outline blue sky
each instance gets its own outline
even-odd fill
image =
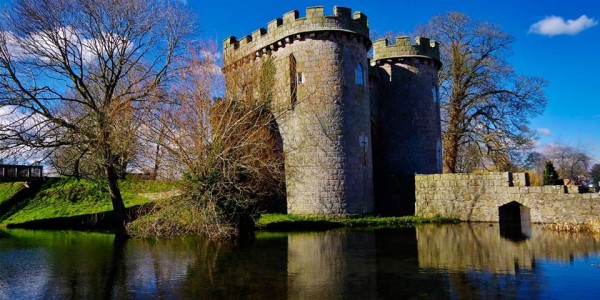
[[[426,22],[433,16],[449,11],[460,11],[476,19],[484,20],[500,25],[502,29],[515,37],[512,55],[509,59],[519,73],[540,76],[548,80],[549,84],[545,91],[548,99],[548,104],[543,115],[531,120],[531,127],[539,131],[539,146],[559,142],[587,149],[596,159],[600,159],[600,78],[600,25],[592,25],[600,22],[600,2],[595,0],[551,1],[514,0],[492,1],[471,0],[389,1],[376,0],[364,1],[292,1],[288,0],[255,2],[245,1],[200,1],[188,0],[187,5],[199,16],[200,36],[220,41],[231,35],[242,37],[261,27],[265,27],[269,21],[295,9],[303,16],[305,7],[323,5],[327,14],[332,14],[333,5],[345,6],[366,13],[371,29],[381,33],[388,31],[410,33],[418,25]],[[543,32],[557,34],[549,36],[530,32],[531,25],[552,16],[563,18],[565,25],[572,21],[570,26],[560,26],[560,19],[554,18],[542,28]],[[592,27],[578,31],[586,27],[583,22]],[[569,34],[561,34],[561,28]],[[588,19],[579,19],[585,15]]]
[[[367,1],[291,0],[265,1],[256,2],[237,0],[230,1],[184,0],[174,0],[184,2],[198,17],[198,33],[201,37],[216,40],[220,46],[222,40],[231,35],[242,37],[261,27],[266,27],[268,22],[294,9],[299,10],[302,16],[306,7],[323,5],[327,14],[332,14],[334,5],[344,6],[366,13],[371,29],[381,33],[389,32],[411,33],[417,25],[425,23],[433,16],[449,11],[463,12],[475,19],[484,20],[500,25],[502,29],[517,38],[512,47],[513,53],[509,60],[520,74],[541,76],[550,82],[545,91],[548,99],[548,104],[543,115],[532,119],[530,126],[538,131],[540,147],[557,142],[585,148],[594,157],[600,162],[600,78],[600,1],[592,0],[558,1],[511,0],[495,1],[469,0],[437,0],[423,1],[411,0],[397,1],[371,0]],[[551,16],[563,18],[565,24],[570,23],[565,34],[548,35],[533,33],[530,29],[532,25]],[[542,31],[552,33],[560,33],[561,20],[555,17]],[[589,28],[581,27],[583,19]],[[6,0],[0,0],[0,5],[6,5]]]

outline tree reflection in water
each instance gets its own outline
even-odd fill
[[[0,248],[0,299],[27,298],[82,298],[89,299],[156,298],[211,298],[305,299],[342,298],[348,299],[451,298],[540,298],[551,288],[547,281],[557,275],[542,267],[554,262],[576,264],[587,256],[598,257],[600,242],[597,236],[550,232],[534,227],[530,238],[517,243],[499,236],[499,224],[459,224],[438,226],[420,226],[415,229],[367,231],[337,230],[303,233],[259,233],[254,240],[238,244],[214,242],[195,237],[166,240],[135,240],[102,233],[54,232],[12,230],[3,233]],[[594,296],[593,283],[589,283],[589,294]]]

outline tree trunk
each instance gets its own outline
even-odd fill
[[[448,138],[448,139],[444,145],[444,155],[443,162],[444,160],[443,169],[443,173],[456,173],[456,169],[458,150],[458,139],[456,135],[452,134]]]
[[[155,157],[154,166],[151,176],[152,181],[157,179],[160,166],[161,159],[160,156],[160,140],[159,138],[159,144],[158,142],[156,146]]]
[[[109,192],[113,208],[113,217],[115,228],[120,231],[124,231],[126,218],[125,217],[125,206],[118,185],[118,176],[117,172],[115,168],[112,164],[108,164],[105,168],[105,175],[108,182]]]

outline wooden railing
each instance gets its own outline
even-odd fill
[[[43,179],[43,166],[12,165],[0,165],[0,182],[21,181],[35,181]]]

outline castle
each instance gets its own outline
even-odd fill
[[[292,11],[268,23],[267,29],[262,28],[240,39],[229,37],[224,42],[223,70],[228,91],[235,90],[238,98],[251,99],[263,97],[269,98],[283,144],[287,201],[287,212],[295,214],[369,214],[375,212],[391,214],[410,214],[414,208],[414,173],[431,174],[441,172],[441,135],[437,72],[441,66],[438,44],[426,38],[417,38],[413,45],[407,37],[398,37],[393,45],[385,39],[371,41],[366,15],[341,7],[334,7],[333,15],[325,15],[323,7],[309,7],[301,18],[298,11]],[[368,53],[372,46],[373,50],[372,59]]]

